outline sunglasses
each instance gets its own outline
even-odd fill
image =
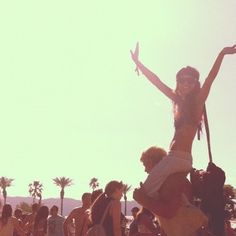
[[[187,84],[185,83],[189,84],[193,84],[197,81],[191,77],[187,77],[185,78],[180,78],[178,81],[178,83],[183,84]]]

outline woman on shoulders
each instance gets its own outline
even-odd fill
[[[190,172],[192,168],[192,144],[201,122],[205,103],[210,91],[211,86],[217,75],[225,55],[234,54],[236,53],[236,45],[223,48],[217,57],[209,73],[201,88],[199,78],[200,77],[199,73],[195,68],[188,66],[181,69],[176,75],[176,88],[173,90],[160,80],[159,77],[146,67],[139,59],[139,45],[137,44],[135,51],[131,51],[132,59],[136,65],[136,70],[137,72],[141,71],[146,78],[155,86],[168,98],[172,101],[174,113],[174,123],[175,129],[173,137],[171,141],[169,151],[166,157],[161,160],[159,164],[155,166],[144,183],[143,187],[147,195],[151,197],[156,197],[156,195],[163,183],[171,174],[179,172]]]

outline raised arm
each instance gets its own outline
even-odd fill
[[[231,47],[226,47],[220,52],[213,65],[202,87],[199,95],[199,99],[198,103],[201,108],[204,104],[208,96],[211,86],[217,75],[221,66],[223,59],[225,55],[234,54],[236,53],[236,45],[235,45]]]
[[[163,93],[169,98],[173,101],[175,101],[176,97],[176,96],[172,89],[170,88],[162,82],[156,74],[155,74],[145,66],[142,63],[139,59],[139,49],[138,42],[136,46],[134,53],[133,51],[131,51],[131,55],[132,59],[136,65],[137,66],[136,70],[139,74],[139,70],[143,73],[148,80],[154,85]]]

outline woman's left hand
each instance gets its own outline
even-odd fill
[[[235,54],[236,52],[236,44],[231,47],[225,47],[222,51],[222,52],[224,55],[229,54]]]

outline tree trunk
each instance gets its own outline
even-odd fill
[[[65,199],[61,198],[61,215],[63,215],[63,200]]]
[[[63,217],[63,207],[64,193],[64,189],[62,189],[60,193],[61,203],[61,214]]]
[[[127,197],[128,196],[124,195],[125,204],[125,208],[124,213],[126,217],[127,211]]]
[[[39,203],[38,201],[39,206],[41,206],[42,196],[40,193],[39,198]]]
[[[7,193],[6,189],[3,189],[3,194],[4,202],[4,206],[6,204],[7,194]]]

